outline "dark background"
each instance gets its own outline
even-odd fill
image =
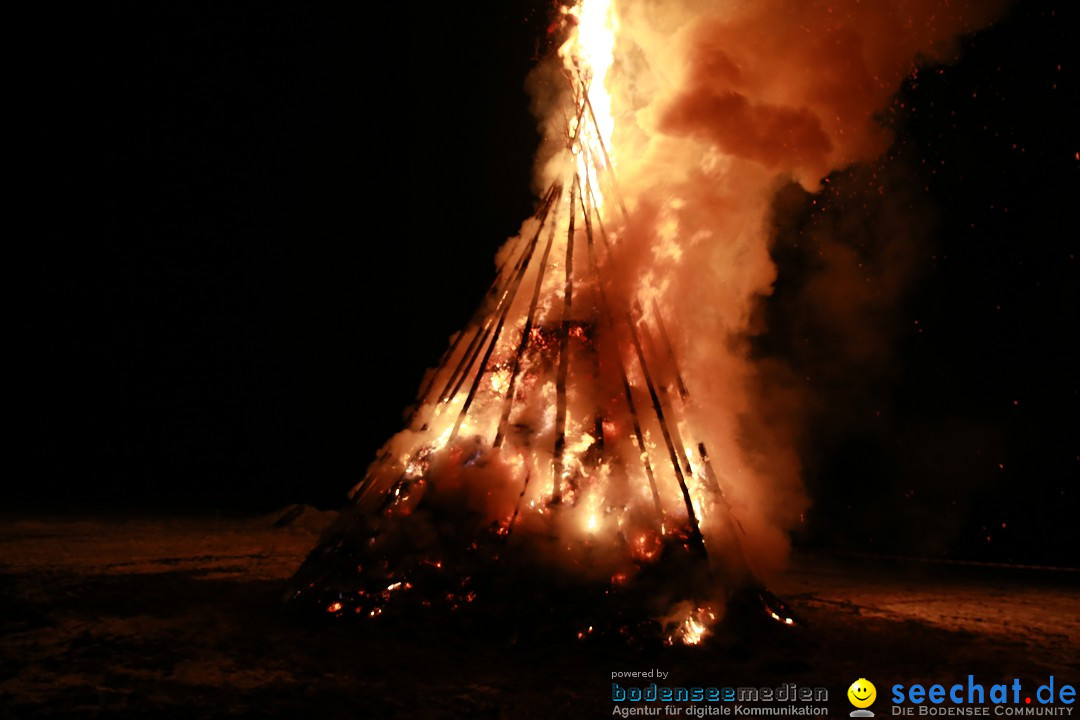
[[[395,432],[424,372],[477,304],[493,273],[493,252],[534,207],[529,178],[537,140],[523,84],[547,25],[546,7],[519,3],[400,5],[260,2],[130,2],[48,10],[26,59],[33,130],[26,144],[43,181],[17,307],[18,355],[27,362],[15,381],[27,390],[28,462],[9,485],[8,500],[22,506],[197,511],[266,511],[294,501],[337,507],[387,436]],[[882,164],[902,163],[934,219],[922,270],[897,301],[891,370],[855,394],[842,387],[819,387],[802,453],[815,506],[797,540],[809,546],[974,559],[1078,565],[1074,549],[1080,453],[1076,204],[1080,196],[1075,13],[1064,0],[1020,2],[998,25],[966,41],[963,59],[943,73],[919,72],[888,115],[899,142]],[[776,322],[761,346],[798,366],[805,361],[787,342],[783,310],[808,272],[807,259],[781,238],[776,247],[781,276],[767,312]],[[817,223],[813,198],[793,195],[783,213],[789,233]]]

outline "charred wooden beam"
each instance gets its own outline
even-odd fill
[[[487,346],[493,328],[497,322],[496,318],[501,316],[504,307],[500,304],[486,320],[482,328],[478,330],[467,354],[467,358],[463,357],[464,366],[452,388],[444,397],[442,402],[447,403],[455,399],[469,376],[479,356]]]
[[[688,399],[689,393],[682,376],[676,358],[671,340],[663,320],[663,317],[658,304],[654,297],[653,302],[653,311],[660,337],[670,363],[674,373],[680,395],[684,400]]]
[[[563,469],[563,456],[565,448],[565,430],[567,406],[566,393],[566,381],[569,359],[569,327],[571,319],[573,291],[573,257],[575,222],[575,200],[578,188],[578,180],[576,174],[570,190],[569,205],[569,217],[566,249],[564,295],[562,325],[560,331],[560,342],[559,363],[556,380],[556,407],[552,502],[559,502],[561,498],[561,477]]]
[[[585,192],[582,193],[581,200],[586,232],[587,246],[587,251],[591,266],[594,260],[594,241],[591,216],[594,208],[590,200],[592,194],[590,177],[586,171],[585,176]],[[604,442],[604,407],[598,401],[594,424],[594,430],[599,449],[603,450]],[[600,293],[601,282],[597,273],[593,278],[593,303],[592,314],[595,326],[599,324],[601,298]],[[593,365],[593,388],[600,388],[601,370],[599,352],[594,351],[592,355]]]
[[[714,470],[704,442],[698,442],[699,455],[705,468],[706,477],[716,494],[730,521],[728,528],[728,534],[737,552],[737,557],[742,563],[742,567],[737,570],[749,577],[756,588],[766,596],[774,597],[771,592],[766,589],[743,544],[743,537],[748,536],[745,529],[734,512]]]
[[[661,400],[666,399],[670,412],[667,416],[669,420],[668,425],[684,473],[689,476],[693,473],[691,465],[686,452],[686,446],[682,440],[677,420],[674,416],[674,407],[671,401],[667,383],[658,382],[660,392],[663,396]],[[654,358],[657,357],[654,341],[647,327],[642,326],[640,330],[644,348],[648,354]]]
[[[573,144],[578,141],[582,131],[584,115],[587,106],[585,102],[581,102],[576,118],[577,122],[573,134],[569,136],[568,149],[572,150]]]
[[[524,480],[522,489],[515,504],[515,508],[509,521],[502,534],[504,538],[504,542],[508,540],[516,521],[520,514],[521,506],[527,492],[532,473],[531,469],[526,472],[526,476]]]
[[[696,512],[692,500],[666,418],[645,357],[635,322],[628,312],[625,318],[629,326],[632,343],[640,366],[642,370],[651,401],[669,454],[673,470],[681,491],[691,527],[691,540],[704,559],[708,557]]]
[[[493,447],[500,448],[504,440],[511,412],[516,385],[522,366],[522,360],[529,343],[547,264],[558,223],[554,220],[550,225],[547,242],[541,258],[526,320],[514,359],[511,375],[503,405],[502,412]],[[561,191],[555,205],[554,216],[557,220],[559,204],[561,199]]]
[[[698,442],[698,449],[699,455],[705,469],[706,478],[723,506],[728,510],[730,516],[730,505],[724,493],[711,463],[711,460],[704,442]],[[739,528],[742,532],[742,527],[738,520],[732,516],[732,520]]]
[[[632,388],[620,358],[620,371],[623,390],[631,419],[637,447],[650,488],[658,518],[662,520],[663,516],[662,504],[651,463],[648,454],[648,449],[645,443],[638,412],[632,394]]]

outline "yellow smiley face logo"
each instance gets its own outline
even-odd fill
[[[876,698],[876,688],[872,683],[864,678],[860,678],[849,686],[847,693],[848,698],[852,705],[857,708],[866,708],[873,704]]]

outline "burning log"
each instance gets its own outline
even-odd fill
[[[591,217],[593,208],[589,200],[591,193],[591,183],[587,172],[585,178],[585,190],[581,196],[582,210],[586,233],[587,254],[589,259],[591,277],[593,284],[593,304],[590,312],[594,318],[599,318],[602,299],[600,293],[600,280],[598,274],[593,271],[594,253],[594,243]],[[594,432],[600,449],[602,450],[604,442],[604,416],[603,407],[598,404],[594,421]],[[600,357],[599,352],[593,352],[592,356],[593,364],[593,385],[599,385],[601,372]]]
[[[628,313],[626,318],[637,359],[643,374],[654,411],[657,417],[686,509],[691,529],[691,543],[707,563],[707,553],[698,518],[679,460],[679,455],[675,447],[667,421],[643,352],[636,325]]]
[[[575,199],[578,186],[576,175],[571,188],[569,204],[569,219],[566,246],[566,268],[564,290],[562,322],[560,332],[559,364],[556,382],[556,408],[552,503],[558,503],[561,499],[561,484],[563,477],[563,456],[565,448],[566,400],[566,380],[569,358],[569,337],[568,332],[572,309],[573,287],[573,249],[575,210]]]
[[[547,242],[539,264],[533,293],[519,343],[513,359],[513,365],[500,419],[493,446],[497,448],[501,447],[505,436],[518,379],[522,366],[522,360],[531,338],[533,325],[540,297],[546,267],[556,232],[556,224],[551,222]],[[557,198],[555,210],[557,214],[559,200]]]

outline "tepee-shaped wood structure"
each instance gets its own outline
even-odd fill
[[[743,532],[724,496],[724,480],[713,471],[707,438],[699,435],[694,422],[694,398],[682,375],[667,327],[679,319],[664,317],[658,304],[627,297],[604,281],[619,266],[617,228],[630,222],[581,68],[569,73],[562,164],[522,233],[502,250],[498,272],[480,308],[426,377],[404,431],[389,441],[351,495],[353,504],[308,558],[290,587],[289,600],[334,615],[376,616],[405,597],[424,607],[441,602],[455,608],[483,595],[484,575],[510,565],[527,574],[533,567],[578,576],[605,595],[634,596],[637,588],[659,583],[680,586],[665,593],[667,607],[648,607],[646,614],[669,616],[670,637],[696,643],[716,610],[717,588],[751,587],[774,619],[793,623],[785,607],[762,588],[742,548]],[[655,567],[666,564],[675,570],[657,573]]]

